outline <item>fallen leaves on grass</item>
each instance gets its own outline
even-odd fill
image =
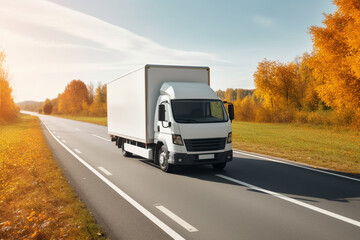
[[[12,124],[0,126],[0,238],[1,239],[105,239],[97,235],[101,230],[83,204],[77,197],[68,184],[61,171],[53,159],[50,151],[47,146],[40,127],[38,118],[27,116],[22,116],[19,120]]]

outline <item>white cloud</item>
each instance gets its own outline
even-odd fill
[[[22,28],[14,29],[6,26],[10,21],[19,22],[34,27],[45,28],[81,39],[86,40],[87,46],[80,47],[94,47],[94,42],[101,48],[109,49],[125,53],[135,58],[145,59],[149,61],[156,59],[156,61],[187,61],[195,59],[198,61],[222,61],[214,55],[207,53],[185,51],[167,48],[118,26],[106,22],[99,19],[44,0],[26,1],[28,0],[9,0],[4,2],[0,9],[1,20],[0,27],[7,30],[7,32],[13,32],[12,37],[21,35],[23,39],[30,40],[28,44],[42,44],[46,47],[74,47],[74,44],[67,44],[59,42],[50,42],[43,36],[34,36],[28,33],[24,35],[18,32]]]
[[[54,97],[63,90],[58,86],[64,86],[73,79],[81,78],[86,82],[92,81],[96,82],[101,81],[105,82],[121,74],[148,63],[158,64],[201,65],[227,64],[227,62],[210,53],[179,50],[160,45],[149,39],[133,33],[119,26],[114,25],[92,16],[43,0],[0,0],[0,49],[5,49],[7,56],[7,63],[12,74],[16,101],[29,99],[42,100],[49,97]],[[44,86],[44,90],[40,88],[34,89],[34,81],[39,86]]]

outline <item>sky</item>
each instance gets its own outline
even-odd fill
[[[210,66],[211,76],[211,86],[214,90],[230,88],[254,89],[253,74],[256,70],[257,64],[265,58],[289,62],[306,51],[312,51],[312,43],[309,31],[310,26],[322,26],[323,14],[335,12],[335,7],[330,0],[221,0],[184,0],[180,1],[170,0],[76,0],[0,0],[0,50],[4,50],[7,56],[5,64],[11,80],[15,102],[27,100],[43,101],[47,98],[54,98],[65,89],[66,84],[75,79],[79,79],[87,83],[106,83],[146,64],[162,64]]]

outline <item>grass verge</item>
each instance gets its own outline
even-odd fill
[[[301,124],[287,124],[265,123],[237,122],[232,122],[233,134],[233,148],[254,152],[287,159],[311,165],[315,167],[321,167],[343,172],[356,174],[360,174],[360,132],[355,130],[330,128]]]
[[[105,239],[99,226],[84,205],[70,187],[61,170],[53,159],[51,151],[48,148],[40,127],[39,121],[36,117],[23,115],[13,123],[0,126],[0,235],[0,239]]]

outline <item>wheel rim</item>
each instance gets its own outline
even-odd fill
[[[161,151],[159,155],[159,162],[161,167],[166,167],[166,153],[163,151]]]

